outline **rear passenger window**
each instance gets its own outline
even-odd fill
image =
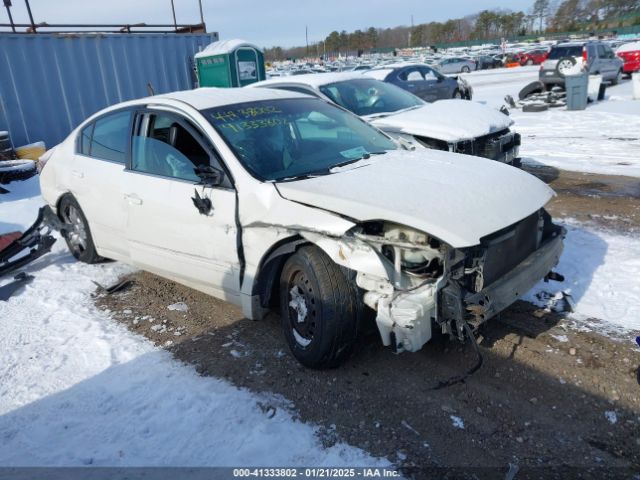
[[[88,154],[92,157],[121,163],[125,163],[127,149],[129,144],[131,112],[127,111],[108,115],[97,120],[95,124]],[[83,139],[83,154],[84,153],[84,137]]]

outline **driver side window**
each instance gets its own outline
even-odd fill
[[[400,79],[406,81],[419,81],[424,80],[424,79],[420,71],[416,67],[411,69],[406,70],[399,75]]]
[[[430,68],[424,67],[422,70],[425,80],[431,81],[438,80],[438,74]]]
[[[198,182],[199,178],[195,173],[194,169],[199,166],[210,165],[210,156],[200,143],[184,125],[173,116],[159,113],[160,114],[147,114],[141,117],[140,125],[134,135],[132,153],[132,170],[145,173],[184,180]]]

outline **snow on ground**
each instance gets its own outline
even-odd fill
[[[0,303],[0,466],[83,465],[136,466],[229,466],[249,464],[263,466],[345,465],[388,466],[387,460],[373,459],[360,450],[341,443],[324,450],[315,434],[317,428],[294,420],[285,400],[239,389],[222,380],[198,376],[192,367],[179,363],[168,352],[133,334],[93,306],[90,295],[95,289],[92,279],[108,285],[129,268],[119,264],[86,265],[76,262],[67,252],[63,241],[58,241],[51,253],[38,260],[27,270],[37,278],[7,302]],[[0,195],[0,233],[30,225],[41,202],[36,178],[29,181],[9,184],[10,195]]]
[[[587,324],[603,333],[623,335],[631,331],[640,332],[640,239],[588,229],[578,224],[565,224],[568,232],[565,242],[565,248],[558,266],[554,270],[565,276],[565,282],[540,282],[523,298],[542,307],[552,306],[556,302],[561,299],[561,295],[553,295],[563,291],[570,294],[576,305],[575,312],[569,316],[583,325]]]
[[[632,83],[626,79],[620,85],[608,87],[605,101],[590,104],[585,111],[568,111],[563,107],[537,113],[526,113],[516,109],[510,111],[515,123],[514,129],[522,135],[521,155],[525,163],[546,165],[566,170],[640,177],[640,101],[632,101]],[[504,103],[504,96],[509,94],[516,98],[520,89],[530,82],[537,80],[538,67],[523,67],[512,69],[489,70],[483,77],[482,72],[472,73],[465,77],[474,88],[474,100],[498,107]]]

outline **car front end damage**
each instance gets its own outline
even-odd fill
[[[448,142],[421,136],[415,136],[415,138],[423,147],[482,157],[515,166],[519,166],[520,162],[518,156],[521,143],[521,137],[519,133],[513,132],[508,129],[498,131],[472,139]]]
[[[389,346],[396,352],[420,350],[432,336],[432,328],[440,328],[442,332],[463,341],[466,324],[475,329],[519,299],[539,281],[543,279],[562,280],[561,276],[551,271],[558,263],[563,248],[564,228],[553,224],[543,208],[524,219],[482,239],[480,244],[471,248],[456,249],[422,232],[388,222],[367,222],[354,228],[333,253],[338,263],[346,265],[351,257],[364,246],[370,252],[374,251],[385,266],[386,277],[357,270],[356,281],[363,294],[362,301],[376,312],[376,322],[384,345]]]

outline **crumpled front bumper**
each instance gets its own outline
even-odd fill
[[[557,235],[550,239],[504,276],[479,292],[466,295],[463,301],[466,311],[474,315],[480,322],[486,321],[508,307],[530,290],[536,283],[545,278],[558,263],[563,249],[563,239],[567,231],[562,227]]]
[[[521,134],[507,130],[503,132],[484,136],[471,140],[460,141],[450,146],[451,151],[458,153],[477,156],[509,164],[519,163],[516,161],[521,143]]]

